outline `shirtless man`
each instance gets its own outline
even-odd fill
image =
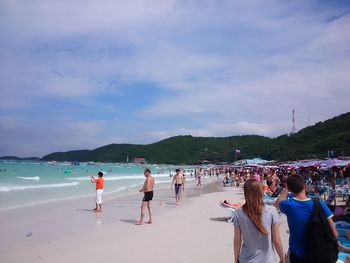
[[[142,201],[141,209],[141,213],[140,220],[136,222],[137,225],[141,225],[143,224],[144,214],[145,208],[147,207],[149,215],[149,219],[148,224],[152,224],[151,206],[151,202],[153,198],[154,178],[151,174],[151,173],[150,169],[145,169],[144,174],[146,178],[143,186],[144,187],[139,190],[140,194],[142,192],[144,193],[144,197]]]
[[[197,175],[197,181],[198,179],[197,187],[201,188],[202,184],[201,182],[203,174],[204,173],[200,170]]]
[[[174,177],[173,178],[171,187],[171,191],[173,188],[174,182],[175,184],[175,192],[176,204],[179,205],[180,203],[181,194],[181,190],[185,190],[185,179],[183,175],[180,170],[181,169],[176,169],[176,173]]]

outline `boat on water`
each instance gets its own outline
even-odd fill
[[[146,165],[147,163],[145,158],[143,157],[138,157],[134,158],[134,163],[137,164]]]

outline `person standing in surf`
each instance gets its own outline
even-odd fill
[[[140,194],[143,191],[144,195],[141,206],[141,211],[140,220],[136,222],[136,225],[141,225],[145,222],[143,222],[146,206],[149,214],[149,219],[147,223],[152,224],[151,202],[153,198],[153,194],[154,182],[155,182],[154,178],[151,174],[151,173],[150,169],[145,169],[144,174],[146,178],[143,186],[144,187],[139,190]]]
[[[202,178],[203,174],[202,170],[200,170],[197,175],[197,181],[198,179],[197,188],[199,187],[200,189],[202,186]]]
[[[183,173],[181,173],[180,169],[176,169],[176,173],[172,180],[171,191],[173,188],[175,182],[175,194],[176,204],[179,205],[180,203],[181,195],[181,191],[184,190],[185,190],[185,179]]]

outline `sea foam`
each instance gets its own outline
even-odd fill
[[[66,187],[75,186],[79,184],[79,182],[73,182],[69,183],[65,183],[49,184],[28,185],[9,186],[0,186],[0,192],[6,192],[23,190],[34,189],[53,188],[59,188]]]
[[[25,177],[19,176],[15,178],[26,180],[40,180],[40,177],[39,176],[29,177]]]
[[[126,175],[120,176],[110,176],[106,175],[104,178],[105,181],[109,181],[126,180],[145,179],[145,176],[141,175],[134,175],[124,176]],[[88,176],[84,176],[86,177],[68,177],[65,179],[72,180],[90,180],[92,179]],[[151,176],[158,178],[171,177],[167,174],[156,174]],[[96,179],[96,176],[95,177]]]

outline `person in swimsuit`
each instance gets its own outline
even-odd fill
[[[183,175],[180,170],[181,169],[176,169],[176,173],[172,180],[171,191],[173,188],[175,182],[175,194],[176,204],[178,205],[180,204],[181,194],[181,190],[184,190],[185,188],[185,179]]]
[[[151,202],[153,198],[154,178],[151,174],[151,173],[150,169],[145,169],[144,174],[146,178],[143,186],[144,187],[139,190],[140,194],[143,191],[144,195],[141,206],[141,211],[140,220],[135,223],[138,225],[143,225],[144,213],[145,210],[147,206],[147,208],[149,215],[149,219],[147,223],[152,224],[151,204]]]
[[[201,188],[202,184],[201,179],[202,181],[202,175],[203,177],[202,171],[199,171],[198,175],[197,173],[197,181],[198,179],[197,187]]]

